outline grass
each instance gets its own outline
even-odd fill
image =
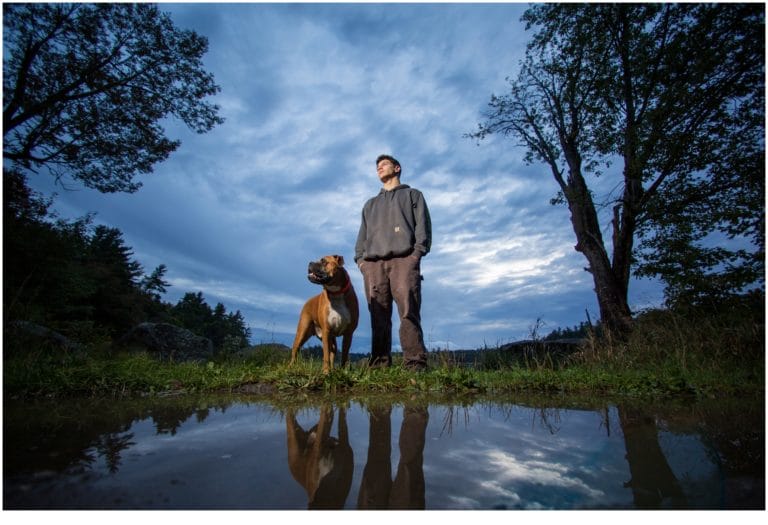
[[[765,395],[764,326],[747,318],[736,318],[724,323],[721,316],[715,319],[698,318],[693,323],[668,312],[650,312],[639,317],[635,331],[628,341],[588,339],[580,351],[559,362],[549,359],[525,361],[513,360],[502,348],[479,352],[471,366],[464,366],[443,352],[430,353],[430,366],[427,372],[410,372],[399,366],[398,356],[390,369],[371,369],[362,362],[323,375],[320,360],[305,356],[291,367],[286,352],[266,344],[244,358],[232,356],[205,363],[176,363],[160,362],[143,353],[74,355],[61,355],[42,349],[17,355],[4,361],[4,395],[14,397],[57,396],[105,396],[162,395],[209,392],[273,393],[294,392],[363,395],[369,393],[446,393],[491,395],[515,393],[557,393],[579,395],[670,396]]]
[[[558,369],[543,367],[534,368],[515,366],[490,370],[452,366],[439,366],[420,373],[408,371],[397,365],[387,369],[373,369],[362,366],[335,369],[329,374],[323,374],[319,359],[302,360],[292,367],[282,363],[256,365],[251,360],[180,364],[158,362],[144,353],[98,359],[36,360],[32,362],[19,359],[6,362],[4,372],[4,394],[14,396],[39,396],[106,395],[110,396],[157,395],[215,391],[271,393],[294,391],[335,393],[414,392],[442,392],[492,394],[520,392],[613,395],[702,395],[758,393],[764,390],[764,369],[751,367],[723,368],[708,367],[683,369],[673,363],[627,367],[610,362],[576,364]]]

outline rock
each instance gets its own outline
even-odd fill
[[[11,335],[28,339],[68,352],[82,350],[82,346],[78,343],[55,331],[46,327],[32,322],[19,320],[10,322]]]
[[[161,359],[176,362],[193,361],[204,362],[210,360],[214,354],[213,345],[211,340],[197,335],[186,329],[167,323],[152,323],[147,322],[137,325],[117,342],[119,347],[131,350],[146,351]]]

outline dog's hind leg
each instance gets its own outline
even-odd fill
[[[310,316],[306,315],[305,316],[303,311],[299,321],[295,338],[291,351],[291,356],[289,364],[292,365],[295,363],[299,348],[313,335],[315,335],[315,331],[313,323]]]

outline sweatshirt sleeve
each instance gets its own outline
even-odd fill
[[[354,260],[357,264],[364,256],[366,238],[367,234],[367,230],[365,214],[365,207],[361,214],[361,223],[356,242],[355,247],[355,253]]]
[[[422,257],[430,252],[432,238],[431,223],[431,219],[427,205],[422,192],[415,192],[414,207],[415,231],[415,242],[414,249],[419,252]]]

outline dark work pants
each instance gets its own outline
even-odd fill
[[[371,364],[391,365],[392,321],[392,302],[396,303],[400,320],[399,339],[403,351],[404,367],[424,367],[427,363],[427,355],[423,340],[420,315],[421,299],[421,283],[420,260],[412,256],[402,257],[376,261],[362,261],[361,270],[364,278],[365,292],[371,319],[372,339]]]

